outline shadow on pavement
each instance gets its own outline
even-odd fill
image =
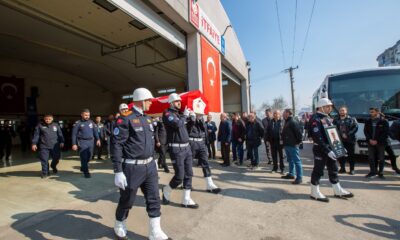
[[[339,215],[333,216],[337,222],[349,227],[355,228],[362,231],[387,239],[400,239],[400,221],[380,216],[368,214],[352,214],[348,215]],[[357,224],[353,222],[359,223]]]
[[[47,210],[34,215],[36,216],[25,218],[32,213],[26,213],[18,214],[13,216],[13,218],[18,220],[12,224],[11,227],[22,234],[29,239],[42,240],[51,239],[55,237],[63,239],[95,239],[102,238],[115,239],[114,234],[113,227],[106,226],[98,221],[103,218],[100,215],[92,213],[88,211],[74,210]],[[128,236],[134,239],[148,239],[143,236],[130,232],[128,232]],[[37,223],[29,226],[23,226],[25,222],[35,221],[36,220],[31,218],[37,218]],[[48,216],[48,219],[41,219],[44,217]]]
[[[225,196],[244,199],[261,202],[266,203],[274,203],[278,202],[282,200],[300,200],[309,199],[309,194],[297,194],[289,193],[283,189],[273,188],[263,188],[259,190],[241,189],[233,188],[229,188],[224,190],[219,194]]]
[[[89,202],[96,202],[100,200],[109,201],[114,203],[118,203],[119,198],[119,194],[116,188],[113,183],[113,174],[103,173],[93,173],[92,178],[88,179],[83,178],[82,174],[76,172],[68,171],[59,171],[58,175],[53,175],[48,179],[44,179],[41,181],[46,181],[50,184],[52,184],[52,181],[57,181],[69,183],[75,186],[78,190],[67,192],[75,198]],[[0,178],[6,178],[11,176],[22,177],[34,177],[39,178],[41,172],[33,171],[13,171],[15,172],[0,173]],[[135,203],[135,206],[141,207],[145,207],[145,202],[143,196],[137,195]]]

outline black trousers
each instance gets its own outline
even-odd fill
[[[123,164],[123,171],[127,179],[128,186],[124,190],[120,189],[120,197],[116,211],[116,220],[121,221],[125,220],[128,216],[129,212],[133,205],[136,197],[138,188],[140,188],[143,193],[145,199],[146,205],[146,210],[149,217],[153,218],[161,216],[160,207],[160,200],[158,184],[158,174],[155,160],[145,165]]]
[[[192,189],[192,180],[193,174],[192,167],[193,161],[191,149],[189,145],[185,147],[170,147],[169,150],[171,160],[175,173],[169,184],[172,189],[176,188],[183,183],[183,189]]]
[[[87,173],[89,172],[89,162],[93,155],[93,150],[95,146],[94,145],[92,140],[83,140],[79,142],[78,141],[80,159],[81,161],[81,166],[82,172]]]
[[[193,159],[198,159],[198,163],[202,168],[204,178],[205,177],[210,177],[211,175],[211,171],[209,165],[208,158],[207,149],[206,145],[204,141],[190,141],[190,143]]]
[[[385,161],[384,157],[385,150],[385,146],[381,145],[372,145],[368,144],[368,156],[370,168],[370,173],[376,174],[378,170],[378,173],[383,173],[384,165]],[[376,168],[378,168],[379,165],[379,169]]]
[[[165,144],[161,144],[160,147],[158,147],[156,148],[157,152],[159,155],[158,162],[157,162],[160,167],[161,165],[164,169],[168,169],[168,165],[166,163],[166,155],[168,146]]]
[[[285,166],[284,164],[283,149],[283,145],[282,145],[278,142],[271,142],[271,150],[273,162],[273,170],[277,170],[278,168],[278,155],[279,157],[279,166],[280,170],[284,170]]]
[[[248,148],[251,148],[249,145],[248,141],[245,141],[246,151],[246,158],[247,160],[251,160],[252,158],[252,152],[248,150],[250,149]]]
[[[223,159],[223,163],[228,166],[230,166],[230,144],[229,142],[227,146],[225,142],[221,142],[221,152]]]
[[[12,143],[10,142],[0,142],[0,161],[4,156],[4,149],[5,151],[6,160],[9,160],[10,154],[11,156]]]
[[[58,144],[56,144],[52,149],[44,148],[40,148],[39,153],[39,158],[41,162],[42,172],[42,174],[48,174],[49,170],[49,166],[48,161],[50,157],[52,158],[51,165],[50,165],[52,169],[55,169],[57,166],[59,162],[59,160],[61,156],[61,150]]]
[[[348,156],[346,157],[339,158],[338,160],[340,164],[340,168],[343,169],[345,169],[346,162],[349,162],[350,167],[350,171],[353,171],[355,167],[355,158],[354,154],[355,150],[355,143],[347,142],[343,142],[343,144],[347,152]]]
[[[386,153],[387,153],[391,163],[392,169],[396,171],[399,171],[396,161],[396,157],[392,148],[390,145],[387,145],[385,148]]]
[[[327,154],[323,152],[323,150],[319,148],[321,147],[315,146],[313,147],[314,161],[314,165],[313,170],[311,176],[311,183],[314,185],[319,185],[320,181],[320,178],[324,175],[324,171],[325,167],[326,166],[328,170],[329,181],[333,184],[335,184],[339,182],[338,175],[338,168],[337,161],[333,160],[334,159],[329,158]]]
[[[211,158],[215,159],[216,154],[215,141],[215,140],[213,141],[209,141],[209,143],[207,145],[208,153],[208,157]]]
[[[272,158],[271,157],[271,149],[270,142],[266,139],[264,137],[264,143],[266,151],[267,158],[268,162],[270,162]]]
[[[94,145],[94,152],[92,158],[93,159],[94,159],[96,155],[98,160],[99,159],[100,159],[102,154],[104,143],[105,142],[102,142],[100,147],[96,145],[96,142]]]

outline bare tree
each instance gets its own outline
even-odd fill
[[[272,102],[271,108],[275,110],[283,110],[288,107],[287,101],[285,100],[283,96],[278,96],[280,97],[275,97]]]

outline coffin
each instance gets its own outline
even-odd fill
[[[198,90],[190,91],[179,94],[182,100],[182,104],[181,111],[183,111],[187,106],[191,110],[198,114],[208,114],[208,102],[205,98],[203,94]],[[166,96],[162,96],[152,99],[152,104],[148,112],[147,110],[145,114],[152,116],[161,116],[164,111],[169,107],[168,99],[168,95]],[[131,110],[133,103],[128,105]]]

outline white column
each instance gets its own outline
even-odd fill
[[[197,31],[193,33],[189,33],[187,36],[187,57],[188,79],[188,90],[201,90],[202,92],[202,80],[201,57],[201,48],[200,35]]]
[[[248,80],[244,79],[246,80],[242,80],[241,87],[241,95],[242,111],[245,112],[249,112],[250,110],[250,88]]]

